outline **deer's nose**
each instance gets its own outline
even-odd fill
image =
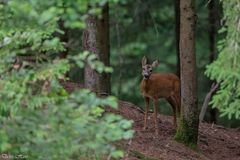
[[[149,74],[144,74],[144,78],[146,79],[149,78]]]

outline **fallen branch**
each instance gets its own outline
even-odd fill
[[[212,95],[218,88],[220,84],[221,83],[213,83],[211,87],[211,89],[207,94],[204,100],[204,102],[200,113],[199,120],[201,122],[202,122],[206,112],[209,102],[211,99]]]

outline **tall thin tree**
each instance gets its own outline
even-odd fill
[[[97,21],[97,17],[90,15],[89,15],[86,20],[85,22],[86,24],[86,28],[83,33],[83,45],[85,49],[92,53],[96,55],[96,57],[99,57],[99,52],[100,52],[98,39],[99,36],[97,26],[98,25]],[[87,62],[84,69],[84,83],[85,87],[93,91],[97,92],[98,90],[97,83],[98,85],[98,76],[96,71],[92,68],[90,66]]]
[[[199,120],[197,102],[198,102],[197,97],[197,87],[196,66],[195,43],[195,30],[196,16],[194,10],[194,0],[180,0],[180,53],[181,75],[181,116],[177,131],[175,138],[176,140],[189,146],[193,147],[197,145]]]
[[[100,61],[102,61],[103,62],[105,66],[110,66],[110,52],[109,33],[109,7],[107,2],[103,7],[102,12],[102,17],[100,20],[99,24],[100,40],[100,57],[99,55]],[[111,94],[111,88],[110,75],[111,74],[103,72],[105,73],[100,74],[99,81],[99,90],[101,94]]]
[[[214,61],[216,53],[216,29],[217,31],[216,24],[216,17],[217,19],[216,12],[215,2],[214,0],[210,0],[208,6],[208,14],[209,30],[209,62],[212,63]],[[210,108],[210,121],[216,123],[217,119],[216,120],[216,115],[217,109],[215,108]],[[211,79],[210,82],[210,86],[211,86],[213,82]]]
[[[179,47],[180,37],[180,0],[174,0],[175,12],[175,34],[176,54],[177,60],[176,73],[180,78],[180,51]]]
[[[86,20],[86,26],[87,26],[83,34],[83,45],[85,49],[96,55],[97,59],[103,62],[106,66],[110,66],[109,57],[109,20],[108,5],[107,3],[103,6],[102,11],[102,15],[101,13],[100,18],[96,16],[91,15],[90,14]],[[100,94],[110,94],[110,75],[106,73],[98,74],[94,69],[89,66],[89,64],[86,64],[84,71],[84,75],[85,81],[84,83],[86,88],[87,88]]]

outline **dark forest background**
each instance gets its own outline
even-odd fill
[[[110,6],[110,62],[114,70],[111,77],[112,94],[118,97],[119,99],[131,102],[141,107],[144,107],[144,102],[140,92],[139,86],[142,79],[141,70],[141,60],[144,55],[148,57],[149,61],[152,61],[156,59],[159,61],[159,66],[153,71],[158,72],[170,72],[178,74],[177,56],[176,35],[176,1],[166,1],[150,0],[146,1],[140,0],[131,0],[127,1],[121,1],[119,5]],[[211,63],[218,56],[217,45],[218,41],[222,39],[226,34],[218,34],[219,29],[220,31],[223,15],[222,6],[219,1],[205,1],[196,1],[195,6],[195,10],[197,15],[196,36],[197,75],[198,83],[198,101],[199,111],[203,104],[205,96],[209,91],[213,82],[204,74],[207,65]],[[230,120],[226,117],[220,117],[215,109],[212,113],[208,108],[205,118],[206,121],[211,122],[216,120],[218,124],[221,124],[227,127],[237,127],[239,122],[238,120],[234,119]],[[82,36],[82,32],[72,30],[69,34],[70,40],[70,44],[74,46],[74,51],[68,53],[78,53],[80,44],[74,40]],[[71,79],[76,82],[83,82],[83,70],[73,68],[70,74]],[[161,113],[171,115],[171,107],[166,101],[160,100],[159,104]],[[82,77],[79,77],[79,72],[82,76]]]

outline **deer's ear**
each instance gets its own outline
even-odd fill
[[[158,65],[158,60],[155,60],[152,64],[152,65],[150,66],[155,67]]]
[[[142,58],[142,66],[145,66],[147,64],[147,60],[145,56]]]

